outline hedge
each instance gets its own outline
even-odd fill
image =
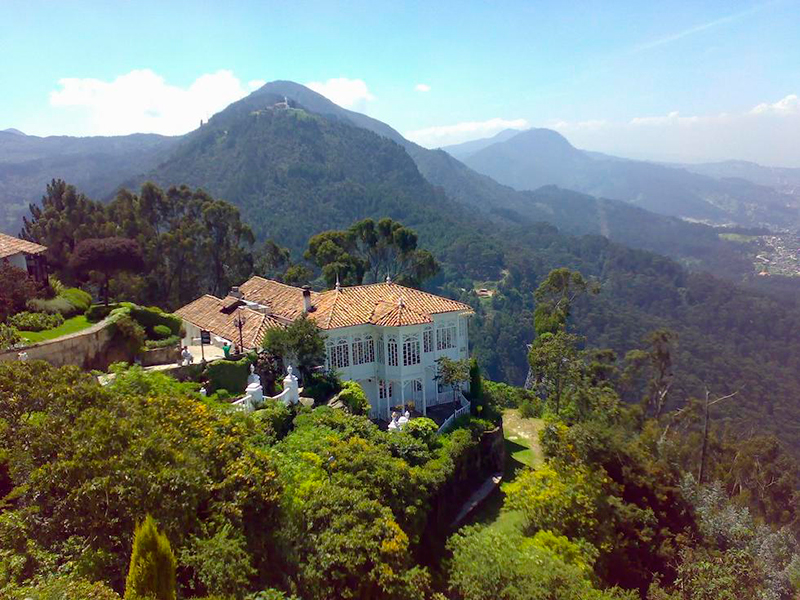
[[[247,384],[247,380],[250,373],[250,366],[251,362],[247,357],[236,361],[226,360],[220,360],[209,364],[206,371],[206,375],[209,381],[208,393],[213,393],[219,389],[224,389],[234,394],[244,393]]]
[[[156,307],[146,307],[131,305],[131,316],[145,328],[149,337],[154,337],[154,328],[159,325],[168,327],[172,335],[180,335],[182,324],[182,319],[174,314],[166,313]]]
[[[55,297],[51,299],[33,299],[28,302],[28,308],[33,312],[45,312],[51,314],[61,314],[65,319],[74,316],[85,313],[91,304],[91,296],[86,292],[77,288],[68,288],[63,290]]]
[[[169,337],[157,340],[145,340],[145,347],[148,349],[154,349],[167,347],[172,346],[176,346],[180,343],[181,337],[174,335],[170,335]]]
[[[115,309],[121,306],[118,304],[110,304],[107,306],[101,304],[93,305],[86,310],[85,315],[90,322],[98,322],[106,317]]]
[[[168,326],[164,325],[155,325],[153,328],[153,335],[154,339],[161,340],[171,337],[173,335],[171,330]]]
[[[42,312],[52,314],[60,314],[66,318],[73,316],[79,312],[75,306],[65,297],[57,297],[50,299],[33,299],[28,301],[27,306],[30,311],[35,312]]]
[[[69,302],[73,304],[80,313],[84,313],[91,305],[92,301],[92,297],[89,293],[77,288],[68,288],[59,293],[57,297],[61,297],[66,298]]]
[[[7,321],[9,325],[19,330],[36,332],[51,329],[59,326],[64,323],[64,317],[59,313],[52,314],[43,312],[33,312],[23,311],[9,317]]]

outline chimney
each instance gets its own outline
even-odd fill
[[[238,286],[235,286],[230,289],[229,295],[238,299],[243,299],[243,294],[240,290]]]
[[[303,311],[305,313],[309,313],[314,311],[314,308],[311,303],[311,291],[310,286],[306,285],[302,288],[304,308]]]

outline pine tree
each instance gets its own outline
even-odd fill
[[[129,570],[126,582],[125,600],[137,600],[143,598],[153,598],[157,600],[175,600],[176,596],[175,587],[176,560],[166,536],[159,532],[152,517],[148,515],[142,523],[136,527]]]

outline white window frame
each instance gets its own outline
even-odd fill
[[[430,327],[426,327],[423,332],[423,352],[428,353],[432,352],[434,348],[433,333],[433,329]]]
[[[388,398],[390,401],[393,396],[393,386],[391,381],[380,379],[378,383],[379,399],[383,400]]]
[[[329,370],[335,370],[349,367],[351,363],[350,358],[350,345],[348,342],[347,338],[339,338],[335,343],[331,343],[328,347],[329,351]]]
[[[403,366],[405,367],[420,364],[421,359],[419,335],[415,333],[413,334],[408,334],[403,336],[403,347],[402,352]]]
[[[351,345],[352,347],[352,362],[353,366],[372,363],[375,359],[375,355],[374,340],[372,335],[368,334],[363,337],[359,336],[355,337]]]
[[[396,336],[389,336],[387,344],[387,365],[396,367],[398,364],[398,342]]]
[[[457,347],[457,343],[456,336],[457,332],[455,323],[451,321],[440,323],[437,325],[436,336],[436,347],[438,351],[453,349]]]

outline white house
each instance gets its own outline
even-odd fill
[[[393,407],[414,402],[415,409],[424,414],[430,406],[453,401],[452,390],[438,382],[436,359],[445,356],[455,360],[468,357],[469,318],[474,314],[471,307],[463,303],[390,282],[344,287],[320,293],[253,276],[224,300],[207,296],[177,311],[187,326],[187,335],[191,327],[207,329],[215,335],[228,339],[238,334],[229,327],[236,317],[229,308],[236,305],[258,323],[245,347],[258,347],[265,326],[281,326],[306,313],[325,333],[327,353],[326,367],[339,373],[343,379],[357,381],[369,397],[373,417],[388,419]],[[212,318],[200,323],[192,307],[201,301],[210,308],[213,303],[218,311],[229,306],[228,314],[220,318],[225,330],[218,333],[210,327]]]
[[[35,280],[40,282],[46,280],[47,276],[44,254],[47,249],[46,247],[26,240],[0,233],[0,260],[8,263],[26,272]]]

